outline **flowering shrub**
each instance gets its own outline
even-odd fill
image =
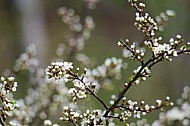
[[[58,57],[64,57],[64,60],[60,58],[50,64],[45,70],[39,66],[39,61],[36,57],[35,45],[30,45],[22,55],[17,59],[14,67],[15,75],[24,70],[29,72],[32,86],[28,89],[27,94],[23,99],[14,100],[13,97],[12,92],[16,91],[17,83],[10,73],[5,77],[1,77],[0,84],[1,89],[0,94],[1,105],[0,110],[0,121],[1,125],[5,126],[6,124],[11,126],[34,125],[57,126],[64,124],[69,124],[86,126],[103,125],[107,125],[112,126],[117,125],[117,122],[132,126],[136,125],[140,126],[145,125],[151,125],[155,126],[166,125],[173,125],[176,123],[182,125],[189,125],[190,115],[190,91],[189,87],[184,87],[184,91],[182,94],[182,98],[177,99],[177,106],[175,106],[166,112],[161,112],[159,115],[159,119],[154,121],[153,124],[148,124],[147,119],[139,119],[144,115],[156,110],[162,110],[166,107],[174,105],[169,96],[162,100],[157,99],[154,105],[150,105],[142,100],[138,102],[129,99],[126,95],[129,89],[136,85],[139,85],[142,81],[146,81],[152,74],[151,69],[157,64],[166,60],[171,62],[173,57],[177,57],[183,54],[190,54],[190,42],[185,42],[180,34],[173,38],[170,38],[169,42],[163,43],[161,36],[157,36],[157,31],[164,31],[164,23],[171,17],[175,15],[174,11],[168,10],[164,13],[162,13],[154,19],[148,13],[144,11],[145,4],[137,1],[138,0],[127,0],[136,11],[134,24],[138,30],[145,34],[144,47],[140,47],[137,43],[132,42],[128,39],[124,40],[119,40],[117,44],[123,49],[123,57],[138,62],[140,65],[135,69],[130,77],[123,84],[123,88],[119,94],[112,94],[108,105],[98,94],[99,90],[107,85],[114,79],[119,79],[122,77],[121,70],[126,68],[126,63],[120,58],[113,57],[105,59],[105,63],[92,69],[88,69],[89,66],[92,66],[93,62],[87,55],[77,52],[80,50],[84,49],[85,41],[90,38],[91,30],[93,30],[95,26],[93,19],[91,16],[85,14],[81,16],[75,14],[75,10],[63,7],[58,10],[58,14],[61,15],[63,22],[67,24],[72,32],[68,39],[68,47],[64,44],[59,44],[56,53]],[[94,97],[103,108],[96,108],[85,106],[81,106],[80,101],[87,99],[89,97]],[[99,0],[84,0],[86,10],[95,8]],[[129,118],[138,118],[138,122],[129,122]],[[150,49],[151,54],[145,52]],[[60,120],[64,123],[57,124]],[[75,63],[79,65],[77,68]],[[148,58],[144,59],[146,55]]]

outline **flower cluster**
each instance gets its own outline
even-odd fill
[[[70,94],[75,102],[77,98],[86,98],[87,96],[87,92],[86,88],[87,88],[91,89],[88,86],[90,85],[86,83],[84,83],[84,76],[86,73],[86,71],[88,70],[84,69],[84,75],[83,74],[82,77],[80,77],[78,71],[79,73],[79,68],[77,68],[77,72],[75,73],[72,72],[73,66],[74,65],[70,62],[52,62],[50,66],[49,65],[47,69],[46,70],[46,74],[48,77],[49,78],[53,78],[57,80],[63,80],[63,82],[69,82],[67,81],[72,80],[73,84],[74,84],[74,88],[70,88],[68,91],[68,94]],[[94,90],[95,86],[94,85],[92,90]]]
[[[68,109],[70,108],[66,106],[63,107],[62,117],[60,117],[60,120],[65,121],[70,121],[74,124],[77,124],[77,120],[82,118],[80,114],[80,112],[76,112],[72,109]]]
[[[162,31],[164,30],[164,26],[165,22],[169,20],[169,18],[173,17],[174,15],[175,17],[175,12],[172,10],[166,10],[165,14],[164,12],[160,13],[160,15],[158,16],[156,16],[156,21],[154,21],[154,20],[151,16],[150,17],[148,13],[143,14],[144,9],[146,4],[142,3],[137,4],[137,0],[128,0],[132,6],[136,8],[137,12],[136,13],[136,18],[135,18],[136,20],[135,25],[138,29],[139,30],[146,34],[146,35],[151,37],[155,35],[155,31],[160,30],[158,31]]]
[[[69,109],[67,106],[63,107],[63,113],[62,115],[64,116],[60,117],[60,120],[65,121],[69,121],[73,123],[75,125],[79,124],[78,123],[78,121],[80,121],[80,125],[82,126],[93,125],[103,125],[107,124],[105,120],[106,119],[102,117],[103,113],[101,110],[95,110],[97,109],[91,110],[92,109],[87,109],[86,112],[82,113],[79,111],[74,111],[73,109]],[[111,122],[112,121],[108,122],[111,123]]]
[[[83,113],[83,119],[81,123],[82,126],[91,125],[103,125],[104,124],[105,126],[106,122],[105,124],[105,119],[103,118],[101,118],[103,113],[102,112],[101,110],[97,110],[95,109],[93,110],[87,109],[85,113]]]
[[[74,102],[75,101],[76,101],[77,98],[86,98],[87,96],[87,92],[85,88],[82,90],[83,89],[70,88],[68,91],[68,95],[69,93],[72,97]],[[83,83],[81,87],[84,86]],[[80,82],[79,81],[79,83],[80,83]]]
[[[187,41],[184,45],[183,43],[184,41],[181,36],[182,35],[176,35],[176,36],[175,40],[174,38],[170,38],[169,43],[170,44],[164,43],[165,44],[161,44],[158,42],[162,40],[162,37],[157,38],[159,39],[154,39],[154,40],[153,44],[151,41],[146,41],[144,42],[148,47],[152,49],[154,56],[158,58],[159,57],[161,56],[166,59],[170,61],[172,61],[171,57],[178,57],[178,55],[183,53],[185,54],[189,54],[189,45],[190,43],[188,42]]]
[[[62,115],[61,114],[57,114],[57,111],[59,111],[62,109],[62,105],[66,105],[70,106],[74,108],[76,105],[69,103],[67,91],[68,89],[65,85],[63,81],[54,81],[56,80],[56,71],[59,67],[65,70],[71,69],[73,65],[68,62],[66,63],[56,62],[52,63],[52,68],[50,65],[49,68],[49,74],[47,68],[47,72],[51,78],[55,78],[55,79],[47,79],[47,77],[45,74],[45,70],[38,65],[35,65],[31,62],[29,63],[27,67],[23,67],[23,65],[18,65],[18,62],[16,62],[16,65],[18,69],[13,69],[18,73],[19,73],[23,70],[30,72],[30,81],[24,83],[28,83],[33,85],[28,89],[27,90],[27,95],[22,99],[20,99],[16,101],[19,107],[19,108],[13,111],[13,116],[17,118],[10,121],[10,126],[33,125],[41,125],[41,121],[42,122],[47,119],[47,117],[52,120],[52,117],[58,118]],[[21,54],[21,55],[17,61],[21,61],[20,60],[23,54],[28,54],[29,57],[25,60],[26,61],[34,61],[33,58],[36,61],[38,61],[35,57],[36,52],[35,48],[32,48],[36,46],[31,46],[27,47],[26,53]],[[65,80],[66,82],[67,76],[66,72],[63,76],[65,77],[64,81]],[[62,73],[58,70],[59,71],[57,74],[58,74]],[[61,63],[64,66],[60,66]],[[53,71],[50,71],[50,67],[51,69]],[[50,72],[54,72],[52,73],[50,75]],[[23,62],[24,63],[24,59]]]
[[[98,67],[91,70],[85,68],[82,75],[79,75],[79,68],[77,68],[77,73],[69,73],[70,78],[74,79],[73,80],[73,85],[74,87],[69,89],[68,92],[72,97],[74,102],[78,98],[86,98],[89,93],[89,89],[90,90],[90,94],[93,92],[97,92],[100,87],[103,87],[109,84],[110,82],[111,81],[107,78],[113,79],[112,78],[120,79],[121,77],[121,70],[124,66],[123,62],[122,64],[122,59],[118,59],[115,57],[111,57],[113,58],[107,58],[104,63],[103,65],[99,66]],[[57,78],[61,79],[64,77],[60,76]]]
[[[144,55],[144,51],[137,48],[136,44],[132,42],[132,45],[129,45],[129,40],[127,39],[126,41],[120,40],[117,45],[124,47],[125,48],[124,55],[126,57],[140,62],[140,66],[135,70],[133,72],[134,75],[131,76],[123,89],[115,100],[111,102],[112,104],[106,111],[104,115],[104,117],[109,117],[109,113],[119,106],[120,101],[124,98],[126,93],[133,84],[138,85],[140,82],[140,80],[145,80],[150,76],[151,72],[151,68],[156,64],[166,59],[170,60],[171,58],[169,57],[176,57],[180,54],[185,54],[189,52],[188,43],[187,45],[188,42],[181,46],[183,40],[180,35],[177,35],[175,40],[172,43],[168,44],[165,43],[161,44],[160,42],[162,39],[162,37],[155,38],[155,33],[158,29],[158,25],[157,24],[151,16],[150,17],[148,13],[143,13],[145,5],[145,4],[141,3],[137,4],[137,0],[128,0],[131,4],[136,10],[136,20],[135,24],[139,30],[145,33],[146,37],[144,40],[144,44],[148,46],[147,47],[151,49],[153,55],[147,60],[145,60]],[[167,105],[172,105],[172,103],[168,103],[169,97],[167,97],[165,102],[163,105],[161,100],[157,100],[157,105],[152,108],[150,106],[146,105],[143,110],[146,112],[150,109],[150,110],[158,107],[162,108],[164,105],[169,106]],[[137,102],[130,102],[131,104],[130,106],[130,103],[127,107],[126,106],[127,110],[131,110],[128,107],[129,105],[131,109],[132,104],[136,109]],[[127,111],[124,113],[122,113],[123,117],[128,117],[124,119],[122,120],[127,120],[127,119],[131,114]],[[140,112],[136,110],[135,110],[135,114],[138,118],[141,112],[140,110]],[[120,117],[119,115],[118,118]]]
[[[1,105],[0,110],[1,114],[0,116],[1,120],[0,122],[1,124],[5,124],[5,122],[7,118],[7,117],[11,116],[13,109],[14,111],[17,107],[18,109],[18,104],[14,101],[13,97],[12,92],[15,92],[17,90],[17,86],[18,86],[17,82],[16,82],[14,77],[1,77],[0,80],[0,99]]]
[[[13,111],[13,114],[15,118],[16,116],[16,120],[12,120],[12,122],[14,122],[18,125],[16,126],[35,124],[33,125],[37,125],[47,119],[47,118],[52,119],[52,117],[56,118],[60,118],[58,117],[61,116],[61,113],[56,113],[62,110],[62,105],[67,105],[75,109],[76,105],[69,103],[69,99],[67,98],[68,94],[67,93],[68,89],[62,81],[47,80],[46,78],[42,78],[39,82],[35,84],[36,88],[29,88],[27,92],[27,94],[23,99],[17,100],[17,103],[19,107],[18,109]]]
[[[171,48],[169,44],[164,44],[166,43],[162,44],[158,44],[158,46],[152,47],[152,50],[155,56],[159,56],[157,55],[161,54],[165,52],[169,52]]]
[[[139,66],[137,69],[133,70],[133,73],[134,75],[139,74],[139,78],[136,79],[133,84],[138,85],[142,79],[142,81],[145,81],[147,78],[148,77],[152,76],[150,75],[151,73],[151,71],[148,67],[144,67],[142,70],[142,66]],[[134,76],[133,76],[128,79],[131,80],[132,80]]]
[[[140,104],[136,101],[129,100],[128,101],[126,97],[123,97],[120,104],[119,103],[115,109],[117,108],[122,112],[120,113],[116,113],[112,116],[115,118],[118,118],[120,121],[125,122],[127,121],[129,117],[134,116],[134,118],[139,118],[142,116],[140,115],[145,115],[150,112],[154,110],[164,109],[163,108],[163,107],[172,106],[173,104],[173,102],[170,102],[170,98],[168,97],[166,97],[165,101],[160,100],[156,100],[156,105],[149,105],[144,102],[146,101],[141,101]],[[116,100],[116,96],[114,95],[112,95],[111,99],[110,104],[114,104],[114,100]]]
[[[176,104],[179,106],[175,106],[170,110],[169,110],[165,113],[163,113],[163,112],[159,114],[159,120],[155,120],[152,125],[155,126],[164,125],[162,124],[167,125],[174,125],[174,123],[178,125],[188,126],[190,123],[190,87],[186,86],[185,85],[183,92],[181,96],[182,96],[182,97],[178,99]]]
[[[146,34],[148,36],[153,36],[155,35],[155,31],[159,30],[158,29],[158,27],[156,23],[152,17],[148,15],[150,14],[146,13],[144,14],[146,15],[142,15],[141,13],[136,12],[136,18],[135,18],[136,20],[135,25],[137,28],[139,30]]]
[[[48,68],[44,71],[46,71],[46,75],[47,75],[49,79],[52,78],[59,79],[64,78],[64,82],[65,81],[67,82],[70,76],[69,73],[73,68],[73,64],[70,62],[52,62],[50,66],[48,66]]]
[[[89,90],[90,90],[90,93],[97,91],[100,86],[101,82],[103,84],[108,81],[106,78],[114,78],[119,79],[120,77],[121,70],[123,66],[122,61],[121,59],[118,59],[114,57],[111,58],[110,59],[108,58],[106,59],[104,65],[100,66],[97,67],[97,68],[90,71],[91,70],[84,69],[83,74],[81,75],[79,75],[79,68],[75,69],[77,70],[75,74],[73,71],[73,64],[70,62],[52,62],[50,66],[46,69],[46,74],[48,77],[49,78],[54,78],[57,80],[63,80],[64,82],[68,82],[69,80],[73,80],[73,85],[74,87],[69,89],[68,92],[72,97],[74,102],[78,98],[86,98]],[[102,81],[97,81],[100,80]]]
[[[10,92],[11,91],[15,92],[17,90],[17,86],[18,86],[17,82],[15,82],[15,78],[13,77],[1,77],[1,81],[0,79],[1,83],[0,84],[1,94],[2,96]]]
[[[120,79],[121,77],[121,71],[122,69],[127,67],[127,64],[124,64],[122,60],[123,59],[121,59],[114,57],[110,57],[112,58],[107,58],[102,65],[98,66],[95,68],[91,70],[89,69],[86,70],[85,75],[83,78],[83,81],[87,87],[88,86],[93,92],[97,92],[101,86],[101,88],[106,88],[110,83],[111,85],[111,80],[114,79]],[[74,81],[75,84],[75,82],[79,83],[76,81]]]
[[[143,59],[145,54],[145,48],[139,47],[137,43],[133,42],[130,46],[129,43],[129,39],[124,40],[126,41],[121,40],[118,42],[118,46],[120,46],[124,47],[123,52],[123,56],[126,58],[133,59],[131,60],[136,60],[142,62]]]

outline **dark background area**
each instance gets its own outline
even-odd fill
[[[15,61],[18,57],[20,53],[24,52],[26,46],[32,43],[37,45],[38,56],[41,62],[41,65],[44,69],[55,57],[55,51],[58,44],[67,42],[65,36],[70,33],[68,26],[61,21],[61,17],[57,13],[57,8],[64,6],[68,8],[73,8],[76,10],[75,14],[80,14],[82,10],[83,0],[46,0],[36,1],[25,5],[23,0],[0,0],[0,72],[2,72],[6,69],[12,69]],[[97,5],[96,10],[91,10],[89,14],[93,17],[96,25],[95,30],[92,31],[91,37],[87,42],[83,51],[86,54],[90,57],[93,57],[97,59],[97,66],[103,63],[105,58],[115,56],[122,57],[122,48],[117,46],[117,40],[128,38],[132,41],[142,42],[144,35],[134,27],[134,17],[135,9],[131,7],[126,0],[101,0]],[[156,99],[163,99],[167,96],[171,96],[171,100],[175,101],[179,97],[185,85],[190,85],[190,73],[189,75],[190,67],[190,57],[186,55],[174,58],[172,62],[165,61],[155,66],[152,70],[152,74],[153,76],[146,81],[137,86],[132,87],[127,94],[128,98],[135,100],[144,100],[150,103],[154,103]],[[169,38],[174,37],[179,33],[186,41],[190,41],[190,14],[189,16],[190,8],[190,1],[184,0],[143,0],[146,4],[146,10],[153,17],[168,9],[175,10],[176,16],[167,22],[164,32],[157,34],[163,37],[164,42],[168,42]],[[128,69],[124,70],[122,75],[123,79],[120,81],[113,81],[114,93],[118,94],[120,88],[127,79],[132,74],[132,70],[136,68],[138,64],[134,61],[124,60],[128,63]],[[37,27],[27,29],[29,34],[33,34],[28,38],[26,36],[26,28],[24,31],[24,22],[26,25],[28,21],[29,24],[37,24]],[[112,90],[106,95],[102,94],[106,91],[101,90],[99,94],[104,99],[109,100]],[[22,90],[22,85],[28,85],[24,81],[20,83],[18,92]],[[23,19],[23,14],[26,14],[26,20]],[[150,117],[157,118],[151,114],[148,116]],[[98,104],[93,105],[97,106]]]

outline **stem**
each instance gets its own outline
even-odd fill
[[[108,107],[104,102],[104,101],[99,98],[88,86],[86,86],[85,82],[81,79],[77,77],[76,79],[78,80],[84,84],[86,88],[91,94],[92,95],[103,105],[106,110],[108,109]]]
[[[74,120],[70,119],[69,121],[72,123],[73,123],[74,126],[78,126],[78,125]]]
[[[5,120],[4,120],[2,116],[4,115],[2,113],[0,116],[0,123],[2,126],[6,126]]]
[[[137,80],[141,75],[142,70],[152,62],[156,59],[152,57],[154,56],[152,56],[144,65],[142,65],[141,69],[140,69],[133,79],[129,82],[127,86],[124,87],[124,88],[120,93],[118,97],[115,101],[113,105],[107,109],[104,115],[102,116],[107,117],[109,113],[109,112],[113,110],[124,96],[125,94],[130,88],[135,80]]]
[[[91,94],[103,105],[105,109],[108,109],[108,106],[103,102],[104,101],[100,99],[89,87],[86,87],[88,91],[90,91]]]

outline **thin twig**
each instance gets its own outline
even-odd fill
[[[108,107],[104,102],[104,101],[99,98],[92,90],[88,87],[82,79],[78,78],[75,78],[84,84],[86,88],[91,94],[92,95],[103,105],[105,109],[108,109]]]

